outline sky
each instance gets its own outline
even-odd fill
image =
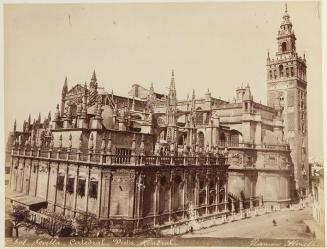
[[[242,84],[249,84],[256,101],[266,104],[266,60],[268,49],[272,58],[277,49],[276,37],[285,7],[283,2],[259,2],[229,3],[217,2],[215,3],[172,3],[76,4],[46,5],[34,4],[4,5],[4,20],[5,58],[4,62],[5,134],[12,129],[15,118],[19,131],[30,113],[35,120],[40,112],[43,120],[50,110],[53,114],[56,104],[60,102],[61,91],[66,75],[69,87],[79,83],[89,82],[93,71],[96,71],[99,85],[116,94],[126,96],[132,84],[137,83],[149,88],[152,81],[156,92],[167,93],[172,69],[174,69],[177,94],[178,99],[186,98],[195,89],[196,97],[203,97],[208,87],[212,96],[231,101],[235,94],[235,89]],[[323,161],[322,87],[321,14],[319,2],[305,2],[288,2],[288,9],[297,39],[296,43],[297,51],[301,56],[305,51],[307,61],[308,99],[309,153],[312,160]]]

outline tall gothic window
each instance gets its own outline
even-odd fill
[[[81,178],[82,179],[78,179],[77,186],[77,194],[81,197],[85,196],[85,192],[86,180]]]
[[[75,178],[71,177],[69,177],[68,176],[67,181],[66,191],[71,194],[74,192],[74,186]]]
[[[92,198],[97,199],[98,189],[98,181],[91,181],[90,183],[89,194],[90,198]]]
[[[200,148],[204,148],[204,136],[203,132],[199,132],[198,135],[199,143],[198,143]]]
[[[62,191],[63,191],[64,187],[64,180],[65,176],[61,175],[58,176],[57,185],[57,190]]]
[[[283,77],[283,65],[279,65],[279,73],[280,77]]]

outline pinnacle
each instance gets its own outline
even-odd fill
[[[94,69],[92,76],[91,81],[96,82],[97,80],[95,71]]]

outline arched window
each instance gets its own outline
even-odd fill
[[[201,108],[197,108],[196,117],[196,123],[199,124],[203,124],[203,113],[201,111],[202,109]]]
[[[272,79],[273,78],[271,69],[269,72],[269,78]]]
[[[198,143],[200,148],[204,148],[204,136],[203,132],[200,131],[198,134],[198,139],[199,139]]]
[[[295,76],[294,75],[294,70],[292,66],[290,69],[291,73],[291,77]]]
[[[283,65],[279,65],[279,73],[280,77],[283,77]]]
[[[222,132],[220,135],[220,144],[221,146],[225,146],[226,144],[226,137],[224,133]]]
[[[282,52],[285,52],[287,49],[287,44],[288,43],[284,42],[282,44]]]
[[[277,73],[275,69],[274,72],[274,79],[277,79]]]
[[[286,77],[289,77],[289,68],[286,68]]]
[[[231,133],[231,138],[230,136],[231,144],[233,145],[237,145],[241,142],[240,140],[240,136],[241,138],[242,134],[236,130],[232,130]]]

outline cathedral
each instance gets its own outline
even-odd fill
[[[211,96],[209,88],[202,97],[194,93],[185,99],[177,99],[175,84],[175,72],[171,73],[168,93],[157,93],[151,83],[150,89],[134,83],[126,96],[119,96],[100,87],[94,70],[90,82],[69,87],[68,78],[64,82],[61,98],[53,117],[49,114],[42,122],[40,115],[34,122],[30,117],[24,122],[22,130],[18,131],[15,123],[10,137],[11,145],[11,174],[9,186],[12,192],[11,199],[15,202],[25,205],[36,212],[45,209],[73,217],[79,214],[92,213],[102,220],[109,220],[112,226],[118,226],[124,221],[130,223],[135,231],[154,228],[160,228],[188,222],[192,219],[203,221],[261,206],[272,206],[287,207],[294,200],[308,193],[308,159],[306,59],[297,55],[295,43],[296,39],[288,12],[286,7],[277,36],[277,51],[274,58],[268,54],[266,63],[267,77],[267,105],[255,102],[249,85],[237,87],[233,102]]]

